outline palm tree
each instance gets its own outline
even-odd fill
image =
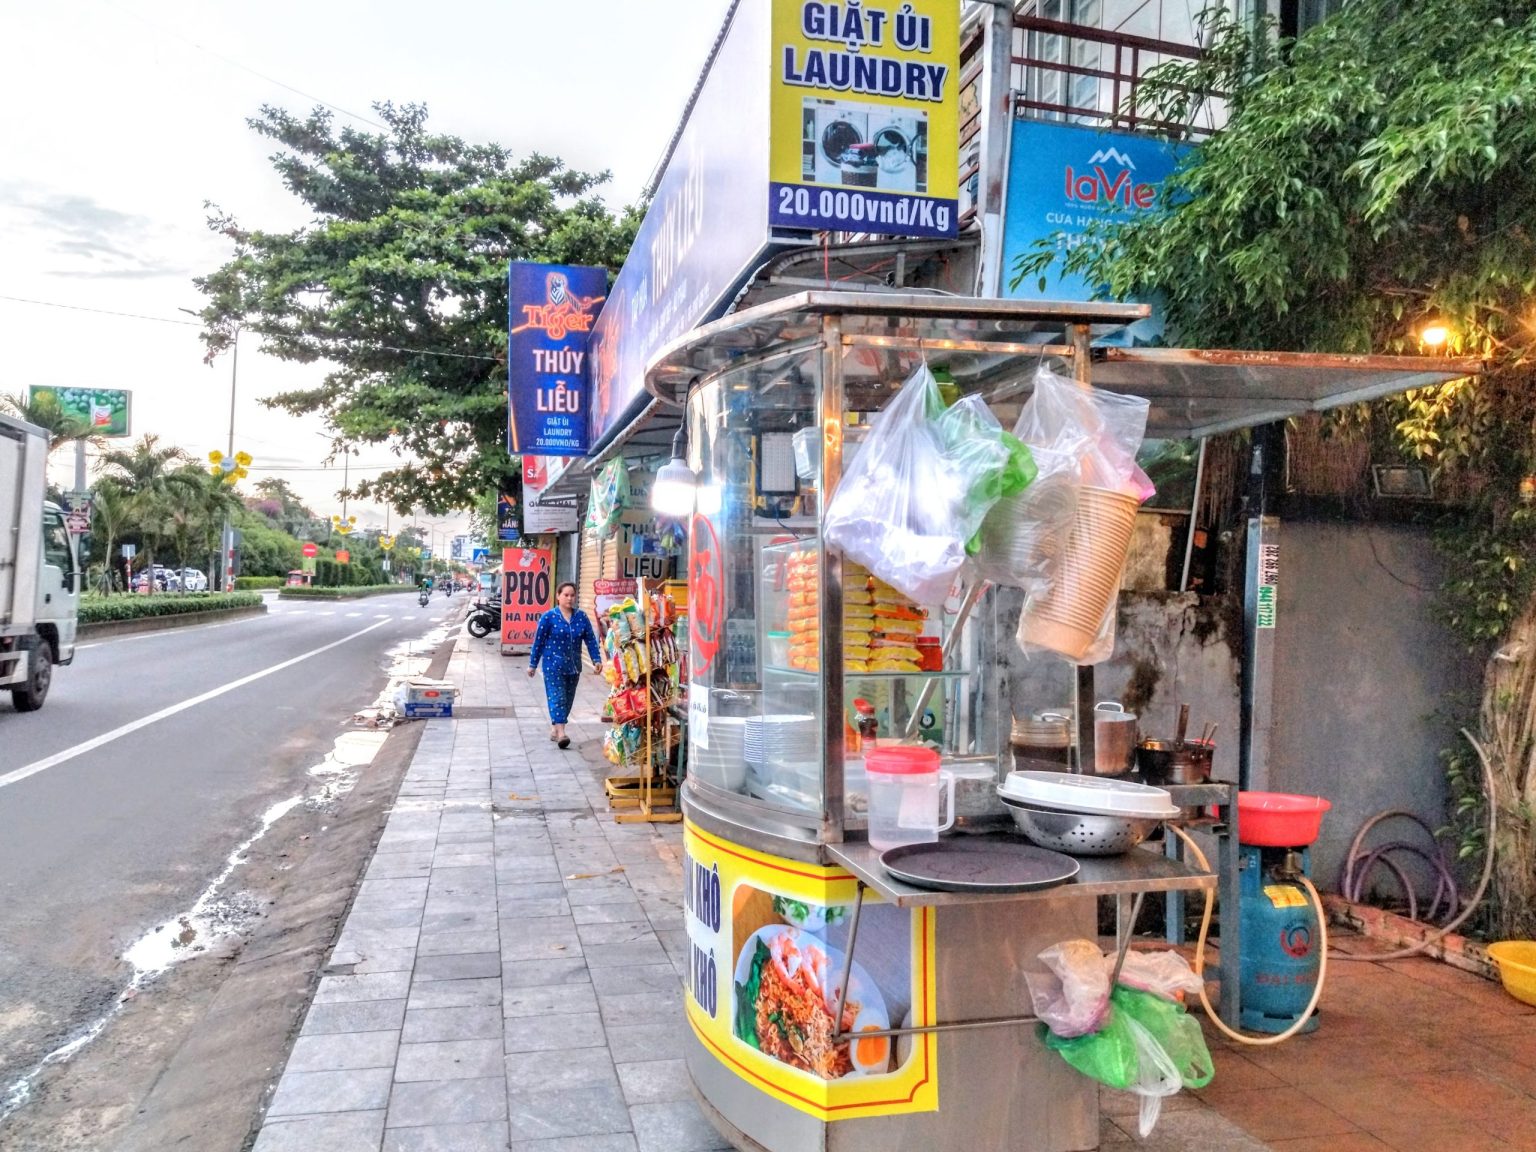
[[[19,419],[44,429],[49,435],[49,451],[50,455],[60,447],[78,441],[100,449],[106,441],[93,433],[88,423],[66,412],[57,397],[49,391],[36,394],[0,394],[0,406]]]
[[[193,464],[179,470],[169,477],[174,486],[169,513],[173,542],[177,552],[179,570],[186,570],[188,554],[200,552],[212,555],[217,552],[225,518],[244,505],[234,487],[221,476],[214,475],[205,467]]]
[[[134,519],[139,526],[145,554],[144,569],[150,573],[149,591],[154,592],[153,570],[155,546],[171,537],[170,510],[178,502],[175,498],[188,484],[172,466],[187,464],[191,458],[184,450],[173,446],[160,447],[158,435],[145,433],[129,449],[108,451],[102,458],[102,469],[120,484],[128,495]]]
[[[98,481],[94,491],[93,510],[93,528],[95,533],[102,538],[105,546],[105,562],[108,572],[113,571],[116,544],[133,522],[133,509],[130,496],[118,482],[110,477],[101,477]],[[131,587],[131,583],[125,579],[125,586]]]

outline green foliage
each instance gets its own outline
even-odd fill
[[[82,624],[90,624],[158,617],[202,613],[235,608],[258,607],[263,603],[259,593],[237,592],[227,593],[199,593],[171,596],[115,596],[107,597],[86,595],[81,598],[78,620]]]
[[[594,193],[607,176],[570,171],[558,159],[537,155],[517,160],[506,148],[428,132],[424,106],[374,105],[390,130],[382,135],[333,126],[329,112],[319,108],[303,119],[269,106],[249,126],[279,147],[272,163],[311,223],[287,233],[242,228],[232,216],[214,208],[209,226],[236,246],[230,261],[196,282],[209,299],[203,313],[210,357],[229,346],[237,329],[259,333],[265,351],[282,359],[335,366],[318,386],[275,395],[268,403],[294,413],[323,412],[336,432],[338,449],[361,443],[389,444],[406,458],[399,467],[353,485],[353,495],[388,501],[399,511],[418,505],[435,514],[471,506],[479,494],[516,474],[505,448],[506,265],[512,259],[620,266],[639,220],[632,210],[616,220]]]
[[[285,586],[285,577],[279,576],[248,576],[242,575],[235,578],[235,591],[256,591],[277,589]]]
[[[283,587],[279,593],[279,599],[331,600],[342,600],[405,592],[412,590],[410,586],[394,583],[332,587],[311,586],[307,587]]]
[[[241,506],[234,511],[232,519],[240,534],[240,569],[242,576],[286,577],[287,572],[300,567],[302,562],[301,542],[274,525],[267,517]]]
[[[1203,14],[1213,48],[1203,61],[1163,64],[1141,93],[1142,111],[1161,120],[1190,121],[1202,103],[1224,93],[1232,114],[1224,130],[1191,152],[1165,185],[1157,209],[1126,225],[1096,224],[1061,263],[1118,298],[1161,295],[1173,342],[1192,346],[1430,354],[1417,335],[1432,320],[1449,328],[1445,351],[1487,358],[1485,376],[1418,391],[1387,404],[1404,450],[1442,473],[1474,474],[1473,497],[1443,532],[1451,573],[1443,600],[1447,618],[1470,644],[1504,633],[1533,591],[1525,561],[1533,541],[1518,495],[1521,478],[1536,472],[1536,370],[1531,357],[1536,331],[1530,300],[1536,288],[1536,113],[1536,12],[1527,0],[1355,0],[1296,41],[1268,49],[1268,35],[1215,10]],[[1049,273],[1058,258],[1048,242],[1016,263],[1014,283]]]
[[[94,434],[89,424],[72,415],[65,409],[57,395],[51,391],[34,394],[0,394],[0,409],[21,420],[42,428],[49,433],[49,453],[69,443],[83,441],[94,446],[101,446],[106,442]]]

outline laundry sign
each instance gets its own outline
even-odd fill
[[[513,262],[509,265],[508,390],[508,450],[513,456],[583,455],[588,447],[587,376],[588,341],[607,291],[607,274],[603,268]]]
[[[952,237],[957,234],[958,174],[959,5],[952,0],[847,3],[818,0],[773,0],[769,224],[791,229],[840,230],[900,236]]]

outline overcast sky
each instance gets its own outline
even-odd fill
[[[637,198],[678,121],[727,5],[725,0],[590,0],[561,4],[523,0],[477,0],[426,5],[395,0],[271,0],[261,4],[214,0],[58,0],[6,6],[6,62],[0,70],[0,200],[0,296],[72,306],[70,310],[0,298],[0,393],[36,385],[120,387],[134,391],[133,434],[152,432],[200,457],[227,444],[230,359],[205,366],[196,321],[177,310],[202,306],[190,278],[219,266],[229,249],[205,229],[204,201],[214,201],[252,227],[289,229],[306,222],[298,204],[282,189],[267,160],[272,148],[245,125],[264,102],[302,113],[321,102],[370,119],[372,101],[425,102],[433,130],[559,156],[574,168],[613,172],[604,196],[616,208]],[[340,511],[341,468],[321,469],[328,447],[319,418],[299,419],[261,407],[258,398],[319,381],[322,367],[284,364],[241,344],[234,442],[257,458],[252,477],[284,476],[322,515]],[[374,476],[393,460],[385,446],[363,446],[352,467]],[[383,523],[383,507],[351,506],[363,524]],[[78,309],[139,314],[141,320]]]

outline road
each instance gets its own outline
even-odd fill
[[[49,700],[36,714],[17,714],[0,695],[0,1115],[7,1090],[56,1047],[77,1037],[121,998],[135,971],[121,956],[130,945],[163,922],[188,911],[240,845],[262,829],[262,815],[281,802],[316,788],[307,771],[325,757],[356,711],[372,702],[385,684],[386,653],[462,612],[466,597],[434,598],[427,609],[402,595],[339,603],[270,601],[267,616],[84,643],[72,667],[57,669]]]

